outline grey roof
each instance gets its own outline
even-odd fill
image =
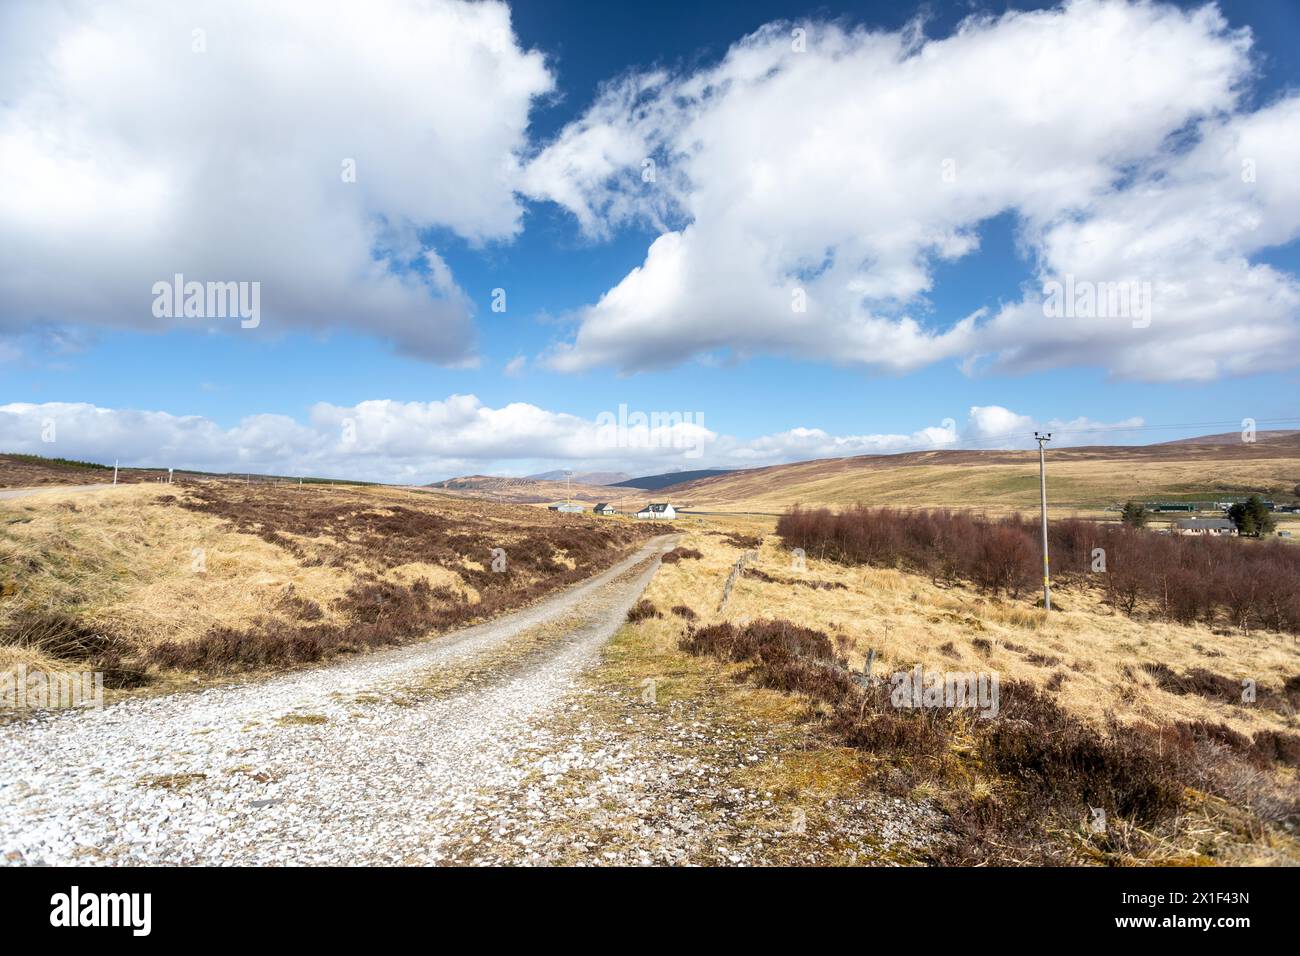
[[[595,504],[595,510],[602,510],[608,507],[612,507],[611,503],[605,502]]]
[[[643,511],[660,512],[664,511],[669,507],[669,503],[649,503],[646,507],[642,509]]]
[[[1183,519],[1176,522],[1177,526],[1180,530],[1235,530],[1235,525],[1231,520],[1224,518],[1212,518],[1206,519],[1194,518],[1192,519]]]

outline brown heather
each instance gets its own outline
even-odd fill
[[[0,667],[25,662],[34,668],[64,668],[73,663],[105,671],[108,685],[128,688],[162,672],[177,670],[213,674],[291,666],[408,641],[507,612],[603,570],[660,529],[634,523],[555,515],[540,509],[462,500],[394,489],[277,485],[208,481],[163,487],[144,484],[61,502],[57,497],[25,499],[0,534]],[[206,569],[196,574],[190,567],[196,545],[206,551]],[[507,568],[499,573],[491,569],[494,548],[504,549]],[[79,511],[75,522],[60,517],[70,504]]]
[[[1000,685],[1000,716],[986,721],[967,709],[902,709],[892,706],[889,681],[867,679],[848,670],[827,634],[785,621],[763,619],[740,626],[727,622],[687,630],[678,645],[689,654],[747,665],[742,676],[759,686],[804,696],[827,729],[846,744],[885,759],[884,778],[908,792],[920,787],[940,794],[938,801],[950,818],[951,838],[935,852],[935,863],[1066,862],[1072,849],[1053,836],[1076,829],[1097,807],[1113,820],[1107,834],[1093,836],[1098,852],[1113,850],[1110,841],[1131,838],[1129,827],[1171,826],[1185,806],[1190,787],[1241,802],[1240,788],[1251,766],[1270,759],[1293,764],[1300,737],[1263,731],[1253,741],[1220,724],[1122,725],[1112,720],[1100,728],[1066,711],[1051,697],[1025,681],[1010,681]],[[1268,817],[1293,825],[1300,816],[1298,804],[1284,801],[1268,808]],[[1275,791],[1266,784],[1256,784],[1246,797]],[[974,777],[983,778],[983,786],[971,786]]]
[[[1063,583],[1102,589],[1108,603],[1131,616],[1143,611],[1173,622],[1300,633],[1300,548],[1276,539],[1268,541],[1171,535],[1082,519],[1062,519],[1048,524],[1053,575]],[[899,569],[928,575],[937,585],[968,581],[987,594],[1033,599],[1042,577],[1037,522],[1017,516],[989,519],[967,511],[855,507],[836,513],[826,509],[793,509],[778,520],[777,531],[787,548],[802,548],[810,558]],[[1092,572],[1095,548],[1105,551],[1105,573]]]
[[[626,617],[627,621],[633,623],[652,618],[661,618],[662,614],[651,601],[645,599],[641,599],[634,604],[629,610]]]
[[[666,552],[662,557],[662,561],[668,563],[675,563],[684,560],[697,560],[703,557],[702,552],[696,549],[684,548],[679,548]]]

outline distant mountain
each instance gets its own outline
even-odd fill
[[[590,472],[574,472],[571,476],[571,481],[576,484],[603,486],[608,485],[615,485],[628,480],[632,477],[627,472],[607,471],[594,471]],[[530,480],[555,481],[564,481],[567,473],[563,470],[553,470],[547,472],[525,476]]]
[[[1230,432],[1168,441],[1158,443],[1162,445],[1215,444],[1235,444],[1242,443],[1242,432]],[[1255,438],[1256,442],[1269,442],[1280,441],[1300,436],[1300,430],[1261,430],[1256,433]]]
[[[679,471],[627,479],[608,485],[538,479],[465,476],[428,486],[451,494],[539,504],[570,499],[590,503],[611,500],[620,511],[628,511],[651,497],[672,502],[678,508],[779,513],[792,504],[839,507],[857,504],[932,507],[972,507],[1008,510],[1037,509],[1039,499],[1038,456],[1036,451],[1000,449],[940,449],[925,451],[812,460],[758,468]],[[1125,500],[1211,500],[1257,493],[1290,502],[1300,474],[1300,430],[1258,431],[1255,442],[1243,442],[1238,432],[1144,445],[1066,446],[1048,449],[1049,496],[1058,513],[1074,509],[1097,510]]]
[[[670,500],[678,509],[778,513],[793,505],[841,507],[863,504],[870,506],[979,508],[1034,511],[1040,506],[1037,451],[1009,450],[940,449],[929,451],[823,459],[735,471],[678,484],[657,492],[661,500]],[[1048,448],[1047,483],[1049,502],[1058,516],[1077,510],[1096,512],[1123,501],[1211,501],[1257,493],[1289,503],[1300,474],[1300,432],[1258,432],[1255,442],[1242,442],[1239,432],[1158,444]],[[687,472],[665,477],[681,479]]]
[[[625,487],[651,491],[682,483],[731,473],[733,469],[701,469],[699,470],[673,472],[630,479],[608,483],[614,487]]]
[[[591,485],[577,482],[551,481],[532,478],[509,478],[479,475],[454,478],[430,484],[424,487],[468,497],[484,498],[501,502],[532,503],[545,503],[571,500],[592,503],[608,500],[612,496],[608,487]]]

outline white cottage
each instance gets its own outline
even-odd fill
[[[1179,535],[1194,535],[1229,536],[1237,534],[1237,528],[1231,520],[1224,518],[1213,518],[1207,519],[1193,518],[1176,521],[1175,529]]]
[[[638,519],[663,520],[670,520],[675,519],[677,515],[675,510],[671,504],[667,503],[649,503],[642,509],[635,514]]]

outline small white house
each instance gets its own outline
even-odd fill
[[[671,504],[667,503],[649,503],[642,509],[635,514],[638,519],[661,520],[670,520],[675,519],[677,515],[675,510]]]
[[[1230,519],[1220,518],[1213,518],[1207,519],[1193,518],[1176,521],[1175,529],[1179,535],[1209,535],[1213,536],[1236,535],[1237,531],[1235,524]]]
[[[604,515],[613,515],[617,514],[616,510],[611,503],[598,503],[593,510],[595,514]]]

